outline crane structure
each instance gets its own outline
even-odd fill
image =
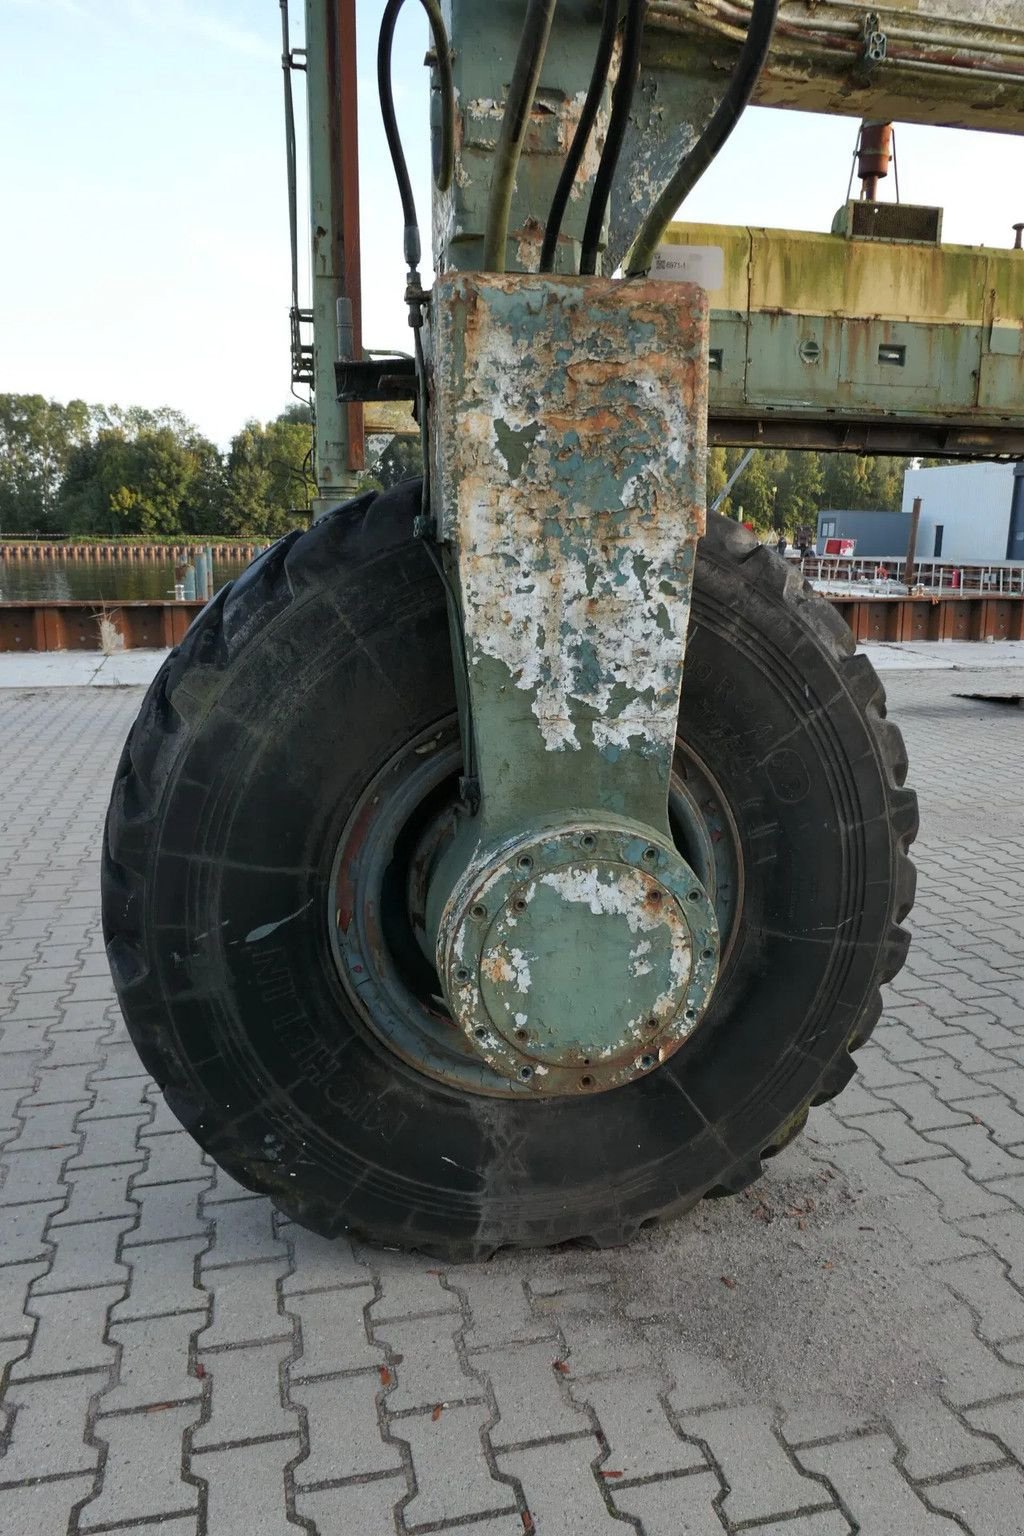
[[[942,248],[937,214],[874,202],[894,119],[1015,132],[1024,106],[1024,3],[899,0],[869,8],[846,0],[428,0],[433,273],[428,272],[391,96],[391,47],[403,0],[382,6],[377,84],[403,212],[410,355],[364,354],[359,326],[352,0],[306,0],[306,47],[297,61],[285,31],[285,64],[307,73],[313,304],[293,311],[293,369],[316,390],[316,520],[275,545],[208,605],[154,683],[121,758],[108,817],[103,879],[108,954],[130,1032],[174,1113],[231,1174],[322,1234],[350,1231],[460,1259],[574,1238],[612,1244],[710,1194],[741,1190],[847,1080],[907,949],[917,811],[899,731],[886,719],[884,693],[842,622],[775,552],[704,506],[708,440],[960,454],[1021,452],[1022,255]],[[848,204],[827,237],[669,224],[750,101],[861,118],[865,200]],[[410,401],[423,447],[423,475],[388,492],[355,494],[364,404]]]

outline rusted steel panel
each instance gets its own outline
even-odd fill
[[[925,122],[1019,133],[1024,101],[1024,7],[1016,0],[885,0],[867,5],[863,0],[782,0],[771,53],[754,98],[759,104],[904,122]],[[730,70],[751,15],[751,0],[650,0],[649,41],[660,58],[698,78],[719,77]]]
[[[712,293],[710,416],[712,441],[956,454],[1019,451],[1024,440],[1019,404],[1024,395],[1024,261],[1019,253],[731,226],[672,225],[669,242],[721,247],[725,256],[723,285]]]
[[[631,813],[662,824],[677,714],[695,546],[704,525],[707,305],[703,291],[687,285],[614,283],[609,280],[449,274],[436,284],[433,309],[435,505],[442,538],[450,544],[462,610],[481,784],[501,807],[530,784],[542,805],[623,807],[620,756],[629,752]]]
[[[923,640],[1024,640],[1024,599],[1019,597],[985,598],[979,596],[887,597],[839,596],[827,593],[829,601],[847,622],[859,643],[872,643]]]
[[[206,605],[201,601],[166,602],[137,600],[115,605],[79,600],[0,603],[0,651],[56,651],[70,649],[97,650],[101,648],[100,621],[104,616],[112,622],[125,649],[142,648],[162,649],[180,642],[193,618]]]

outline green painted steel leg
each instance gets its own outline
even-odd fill
[[[707,304],[704,291],[687,285],[462,273],[437,280],[431,318],[433,505],[460,607],[468,693],[472,798],[479,803],[435,872],[429,895],[442,986],[457,1022],[491,1068],[531,1093],[552,1094],[610,1088],[657,1068],[695,1029],[715,981],[719,943],[713,909],[699,882],[671,843],[667,807],[696,544],[704,525]]]

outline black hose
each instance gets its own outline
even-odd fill
[[[597,258],[613,181],[624,140],[639,74],[641,46],[646,10],[646,0],[628,0],[619,73],[614,88],[607,132],[593,188],[581,249],[580,273],[591,275],[596,272]]]
[[[394,31],[404,0],[388,0],[381,24],[378,43],[377,70],[381,115],[403,210],[405,260],[410,269],[417,269],[420,259],[420,236],[414,197],[395,112],[391,72]],[[454,124],[455,102],[450,48],[442,13],[436,0],[421,0],[430,24],[442,98],[442,134],[441,151],[435,182],[439,191],[446,191],[451,184],[454,172]]]
[[[516,174],[524,137],[547,47],[556,0],[529,0],[493,163],[483,253],[483,271],[505,271],[507,233]]]
[[[604,0],[601,30],[589,87],[553,198],[547,220],[539,265],[539,272],[553,271],[561,227],[578,171],[590,139],[607,82],[618,24],[619,0]]]
[[[780,0],[753,0],[751,19],[735,70],[725,94],[704,130],[651,208],[631,249],[626,276],[640,276],[649,271],[660,240],[679,207],[713,161],[730,136],[751,97],[768,54]]]

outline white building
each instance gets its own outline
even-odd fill
[[[1024,463],[973,463],[909,470],[904,478],[903,513],[910,513],[916,496],[922,499],[922,511],[917,543],[918,558],[978,564],[1009,560],[1024,561]]]

